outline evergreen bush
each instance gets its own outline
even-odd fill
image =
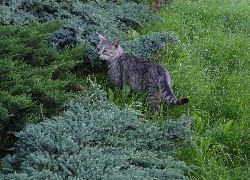
[[[127,41],[123,43],[123,41],[121,44],[128,53],[133,55],[143,57],[147,59],[149,59],[152,57],[152,53],[160,50],[164,50],[166,47],[167,43],[173,43],[178,42],[178,40],[177,36],[173,33],[161,32],[163,33],[153,33],[149,35],[151,36],[146,35],[142,35],[141,37],[134,40]]]
[[[65,93],[67,89],[64,89],[71,84],[77,83],[77,79],[73,73],[74,66],[82,59],[83,47],[79,46],[70,50],[59,52],[54,48],[48,47],[47,43],[47,39],[52,31],[61,27],[62,23],[56,22],[43,24],[37,23],[33,23],[27,26],[0,26],[1,35],[0,36],[0,85],[0,153],[2,157],[5,154],[8,148],[12,145],[14,138],[12,133],[19,130],[28,122],[36,122],[41,121],[41,113],[40,104],[43,104],[43,115],[49,117],[59,111],[63,107],[64,103],[71,98],[70,94]]]
[[[2,0],[2,5],[0,19],[0,23],[3,25],[7,25],[11,24],[15,25],[19,24],[24,25],[34,21],[44,22],[56,19],[64,20],[65,24],[62,28],[53,32],[48,40],[49,43],[55,45],[60,50],[70,46],[75,46],[79,44],[83,41],[86,41],[87,56],[85,56],[85,61],[88,59],[92,66],[96,66],[101,65],[95,54],[95,50],[98,40],[96,33],[100,33],[109,39],[115,39],[119,38],[122,42],[130,41],[128,43],[124,43],[124,48],[126,49],[126,45],[130,44],[127,48],[134,47],[138,50],[138,53],[132,52],[133,54],[148,58],[150,58],[151,52],[159,50],[162,46],[161,45],[167,42],[172,42],[173,38],[166,38],[174,35],[165,32],[161,33],[156,33],[152,35],[146,35],[144,39],[139,39],[132,41],[137,37],[131,36],[129,32],[134,32],[134,29],[151,20],[160,20],[149,9],[149,5],[145,4],[140,4],[135,0],[135,2],[129,1],[103,1],[99,0],[95,2],[93,1],[88,2],[82,1],[50,1],[22,0],[17,2],[13,0],[9,2]],[[151,46],[152,44],[157,44],[153,49]]]
[[[100,68],[102,64],[98,59],[95,52],[96,45],[98,41],[96,32],[102,33],[105,37],[112,40],[117,38],[121,39],[123,48],[132,54],[143,57],[150,58],[153,52],[165,47],[166,43],[176,41],[176,36],[166,32],[140,36],[133,29],[156,17],[149,13],[149,6],[131,1],[83,1],[73,0],[69,1],[57,0],[52,1],[50,0],[41,1],[33,0],[0,0],[0,48],[1,78],[0,122],[0,148],[1,156],[5,155],[8,148],[12,145],[15,138],[12,134],[13,131],[18,131],[28,122],[36,122],[41,121],[41,110],[43,111],[42,115],[48,117],[61,111],[62,106],[71,96],[64,92],[78,81],[74,72],[72,71],[89,69],[91,70]],[[40,104],[44,105],[42,110]]]
[[[83,94],[67,105],[68,109],[63,115],[47,119],[36,125],[32,124],[28,125],[20,132],[16,134],[18,140],[15,147],[16,151],[15,155],[9,155],[2,159],[4,179],[111,179],[188,179],[184,174],[191,169],[183,162],[177,160],[174,156],[176,150],[179,145],[174,142],[188,140],[190,132],[190,124],[188,119],[183,118],[170,124],[168,123],[161,127],[150,122],[140,121],[141,115],[136,111],[128,109],[121,110],[107,100],[107,94],[103,91],[96,84],[92,84],[88,90],[83,92]]]

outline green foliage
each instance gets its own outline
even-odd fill
[[[16,154],[7,156],[3,160],[3,168],[4,178],[11,179],[33,178],[38,179],[91,179],[94,177],[100,179],[188,179],[184,174],[191,170],[185,163],[177,160],[173,157],[178,146],[175,141],[182,141],[186,139],[190,139],[190,124],[188,120],[183,118],[175,122],[167,123],[161,127],[155,124],[148,122],[141,122],[139,116],[141,116],[138,112],[128,109],[121,110],[111,103],[107,101],[107,94],[102,90],[96,84],[92,84],[89,89],[82,94],[81,98],[79,97],[67,105],[68,109],[63,115],[48,119],[36,125],[32,124],[28,125],[20,132],[16,134],[19,140],[16,144]]]
[[[62,1],[31,1],[24,0],[17,2],[13,1],[7,2],[2,2],[2,12],[0,18],[0,23],[4,25],[12,24],[16,25],[19,24],[24,25],[34,21],[45,22],[57,19],[63,20],[66,24],[61,28],[53,32],[48,40],[49,43],[55,45],[60,50],[70,46],[75,46],[84,41],[86,42],[85,49],[87,49],[87,53],[85,57],[85,61],[92,66],[99,66],[101,63],[96,59],[95,50],[98,40],[96,33],[99,32],[109,39],[115,39],[119,38],[123,42],[130,41],[124,44],[124,48],[128,50],[131,53],[147,58],[151,58],[151,53],[157,51],[162,48],[162,44],[172,40],[171,34],[165,33],[156,33],[152,35],[143,36],[143,38],[133,41],[129,38],[131,37],[130,32],[136,32],[134,29],[144,24],[150,20],[155,20],[156,18],[149,10],[149,5],[135,3],[131,1],[120,1],[116,2],[110,1],[85,2],[77,1],[68,2]],[[132,51],[136,47],[136,52]]]
[[[65,93],[67,85],[76,83],[77,79],[73,73],[74,67],[82,58],[83,51],[82,46],[77,47],[67,51],[58,52],[55,48],[48,47],[47,43],[47,39],[54,30],[61,27],[62,23],[54,22],[42,24],[38,23],[33,23],[26,27],[20,26],[0,26],[1,35],[0,36],[0,63],[1,67],[0,72],[0,147],[1,156],[5,154],[7,150],[12,144],[15,138],[13,138],[13,132],[18,131],[28,122],[37,122],[42,120],[41,115],[48,117],[54,114],[62,108],[63,104],[71,98],[71,95]],[[43,104],[43,114],[41,114],[40,104]]]
[[[130,52],[134,49],[133,54],[149,58],[151,57],[151,51],[156,51],[164,47],[165,42],[172,41],[173,36],[166,33],[159,33],[142,37],[133,41],[130,38],[128,32],[135,32],[133,29],[138,27],[155,18],[149,11],[149,5],[139,4],[129,1],[121,1],[117,2],[109,1],[53,1],[49,0],[41,1],[34,0],[8,1],[2,0],[0,11],[0,29],[1,33],[0,38],[0,60],[1,66],[0,83],[1,87],[0,114],[0,151],[3,156],[11,146],[15,138],[12,133],[19,130],[28,122],[36,122],[41,121],[44,116],[49,117],[62,111],[62,106],[71,96],[64,91],[70,91],[70,86],[78,81],[74,72],[85,71],[90,72],[99,68],[102,63],[96,58],[95,48],[98,40],[96,32],[101,33],[109,39],[120,38],[124,43],[124,48]]]
[[[130,93],[131,89],[129,85],[128,84],[124,84],[122,90],[122,101],[125,102],[125,101],[128,97],[128,96]]]
[[[147,58],[149,58],[148,59],[153,57],[153,52],[156,52],[160,50],[165,50],[167,44],[172,43],[177,43],[178,41],[178,37],[173,33],[166,33],[168,32],[158,33],[157,32],[149,35],[143,35],[139,38],[137,38],[134,40],[128,41],[123,43],[123,41],[121,44],[124,49],[131,54],[142,57]]]
[[[250,50],[249,41],[250,27],[249,2],[245,0],[240,1],[236,4],[233,0],[211,1],[200,0],[196,1],[188,0],[183,1],[175,1],[160,12],[163,22],[154,22],[144,28],[140,29],[139,33],[143,34],[155,32],[170,31],[176,32],[183,44],[177,48],[169,44],[167,51],[161,54],[157,54],[159,61],[168,68],[174,82],[173,88],[178,97],[189,93],[191,102],[187,106],[180,108],[172,108],[168,115],[167,113],[170,107],[164,107],[164,116],[174,118],[187,113],[194,116],[195,120],[194,129],[198,134],[194,139],[194,147],[183,150],[180,156],[183,160],[189,164],[194,164],[204,169],[194,177],[190,177],[196,179],[249,179],[250,165],[250,141],[249,130],[250,126],[249,119],[250,100],[249,95],[250,83],[249,78]]]

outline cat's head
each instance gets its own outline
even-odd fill
[[[120,46],[120,40],[110,41],[104,38],[102,35],[98,34],[99,40],[99,44],[97,46],[97,54],[100,60],[112,61],[119,57],[123,52],[122,48]]]

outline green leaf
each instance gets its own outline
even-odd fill
[[[238,108],[237,114],[240,114],[242,112],[243,108],[243,103],[241,101]]]
[[[224,133],[228,132],[230,128],[234,121],[235,120],[231,120],[227,122],[224,128]]]
[[[108,91],[108,97],[109,101],[113,101],[114,99],[114,95],[113,91],[109,88]]]
[[[134,40],[135,39],[139,39],[140,38],[140,34],[134,30],[129,30],[128,33],[129,37]]]
[[[102,8],[106,2],[105,0],[96,0],[97,4],[98,3]]]
[[[122,98],[123,102],[124,102],[130,93],[131,88],[130,87],[128,84],[124,84],[122,91]]]
[[[193,116],[195,120],[195,124],[196,130],[201,131],[203,130],[204,125],[201,118],[198,114],[194,113]]]

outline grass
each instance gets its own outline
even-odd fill
[[[190,179],[249,179],[250,175],[250,138],[249,131],[250,125],[249,120],[250,100],[249,96],[250,84],[250,75],[249,71],[250,63],[250,3],[246,0],[233,1],[233,0],[212,1],[200,0],[195,1],[189,0],[175,1],[170,5],[160,10],[159,14],[162,18],[162,22],[154,22],[140,29],[138,33],[145,34],[163,31],[172,31],[177,33],[181,42],[178,46],[168,45],[165,51],[157,54],[156,59],[167,67],[171,75],[174,82],[173,87],[178,97],[183,97],[188,95],[191,101],[188,105],[178,108],[168,106],[164,107],[164,117],[173,118],[183,115],[193,116],[195,120],[193,128],[197,133],[193,138],[193,147],[181,150],[179,157],[187,163],[196,165],[202,169],[195,175],[190,175]]]
[[[108,93],[108,98],[120,107],[127,105],[140,110],[144,113],[146,118],[161,124],[168,119],[175,119],[181,116],[192,116],[194,119],[193,129],[196,133],[192,138],[192,147],[184,148],[179,151],[179,158],[189,164],[198,167],[196,173],[189,175],[190,179],[249,179],[250,175],[250,138],[249,131],[250,127],[249,118],[250,100],[249,96],[250,84],[249,74],[250,60],[250,3],[246,0],[223,0],[219,1],[211,0],[189,0],[177,1],[161,9],[158,13],[163,21],[153,22],[137,30],[140,34],[149,34],[154,32],[169,31],[175,32],[179,36],[180,42],[178,45],[168,44],[165,50],[156,54],[152,60],[157,61],[165,66],[169,71],[172,78],[174,92],[178,98],[187,97],[191,100],[187,105],[180,107],[175,107],[165,104],[158,115],[153,115],[149,112],[145,103],[146,95],[141,96],[136,94],[128,93],[130,88],[125,86],[122,90],[112,87],[107,80],[108,78],[101,73],[92,75],[91,78],[102,86]]]

